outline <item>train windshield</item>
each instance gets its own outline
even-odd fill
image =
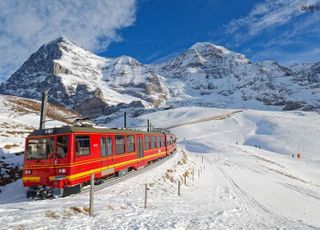
[[[52,157],[53,155],[54,146],[54,142],[53,138],[42,138],[40,139],[29,139],[27,143],[26,152],[26,159],[29,160],[34,160],[47,159]]]

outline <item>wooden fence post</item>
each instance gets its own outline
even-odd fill
[[[93,207],[94,191],[94,174],[91,174],[90,187],[90,193],[89,208],[89,212],[90,216],[93,216]]]
[[[181,192],[180,185],[181,187],[180,180],[178,180],[178,181],[178,196],[181,196]]]
[[[149,185],[145,184],[145,197],[144,204],[144,208],[147,208],[147,196],[148,186]]]

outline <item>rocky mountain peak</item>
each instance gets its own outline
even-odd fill
[[[51,102],[59,103],[73,108],[84,115],[94,116],[105,115],[116,112],[123,109],[136,107],[140,110],[144,107],[155,107],[163,105],[195,105],[236,108],[242,107],[253,108],[268,108],[293,109],[302,108],[306,110],[315,109],[320,109],[319,93],[320,85],[320,62],[304,65],[296,65],[292,68],[282,66],[274,61],[267,61],[256,63],[252,63],[243,55],[207,42],[200,42],[195,44],[178,56],[162,64],[152,64],[146,65],[131,57],[125,55],[117,58],[104,58],[96,55],[64,37],[60,37],[42,46],[5,82],[0,87],[0,93],[13,95],[36,99],[41,99],[41,92],[48,88]]]
[[[138,66],[142,65],[139,61],[129,56],[123,55],[115,59],[115,64],[120,65],[129,65]]]
[[[215,45],[211,43],[207,42],[197,42],[189,48],[195,50],[199,52],[203,52],[207,50],[211,50],[213,52],[223,54],[227,54],[231,52],[227,49],[221,46]]]
[[[49,101],[65,105],[73,108],[84,115],[101,114],[110,113],[110,107],[122,109],[127,106],[136,105],[140,106],[162,102],[165,97],[162,87],[160,77],[146,69],[146,67],[135,59],[128,56],[122,56],[118,58],[106,58],[100,57],[81,47],[77,44],[64,37],[59,37],[41,47],[38,51],[32,54],[22,67],[17,71],[5,82],[0,87],[0,93],[5,94],[21,96],[26,98],[41,99],[41,94],[44,90],[49,89]],[[139,103],[131,103],[136,101],[143,101]],[[120,103],[122,107],[116,107]]]
[[[60,45],[73,46],[78,47],[83,49],[85,49],[81,47],[81,45],[73,41],[72,41],[66,37],[64,36],[60,36],[55,39],[47,43],[46,45],[55,44],[59,45],[60,43]]]
[[[198,42],[189,48],[190,51],[194,50],[197,54],[202,56],[205,59],[210,59],[219,57],[227,59],[232,59],[239,64],[245,64],[250,62],[244,55],[231,51],[222,46],[215,45],[211,43],[207,42]]]
[[[247,64],[251,62],[243,55],[229,50],[223,47],[212,44],[208,42],[198,42],[181,54],[165,63],[159,64],[159,68],[163,70],[163,71],[175,69],[194,68],[204,68],[208,69],[217,68],[224,66],[227,68],[234,68],[238,65]]]

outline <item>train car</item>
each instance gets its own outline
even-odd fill
[[[36,197],[45,198],[53,195],[58,196],[65,196],[70,194],[79,192],[83,186],[89,183],[91,174],[94,174],[96,180],[102,180],[112,176],[121,176],[133,170],[137,170],[157,160],[165,157],[173,153],[176,149],[176,139],[175,135],[164,132],[148,132],[125,129],[114,129],[66,126],[58,128],[35,130],[26,138],[24,162],[22,180],[25,187],[30,187],[27,191],[27,197],[35,198]]]

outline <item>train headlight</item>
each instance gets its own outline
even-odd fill
[[[62,168],[57,170],[59,171],[57,172],[62,173],[66,173],[66,169],[64,168]]]
[[[27,176],[28,175],[32,174],[32,171],[30,170],[24,170],[24,172]]]

